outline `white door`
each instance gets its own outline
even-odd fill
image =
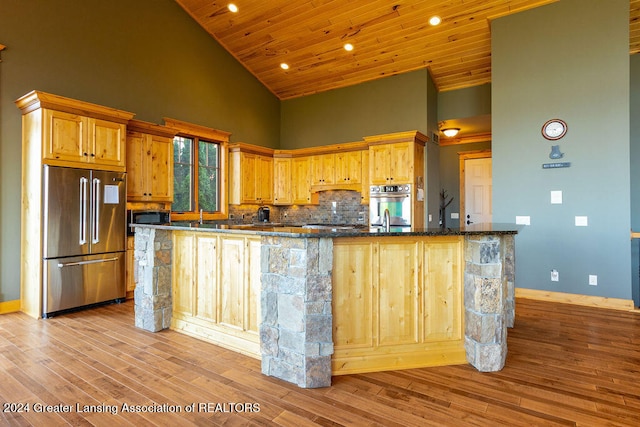
[[[464,203],[464,216],[463,220],[464,224],[492,222],[492,158],[488,158],[466,159],[464,178],[465,182]]]

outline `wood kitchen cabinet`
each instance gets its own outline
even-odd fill
[[[266,204],[273,203],[274,168],[273,151],[272,149],[241,143],[230,145],[229,150],[229,175],[230,185],[229,204]]]
[[[293,203],[292,184],[292,176],[291,172],[292,162],[292,158],[274,158],[274,189],[273,200],[275,205],[289,205]]]
[[[176,131],[167,127],[139,121],[133,120],[128,124],[127,137],[127,170],[128,174],[127,201],[154,202],[173,202],[173,141]]]
[[[367,150],[361,152],[361,162],[362,160],[361,169],[362,173],[361,186],[361,191],[360,189],[361,197],[361,204],[369,204],[370,187],[369,170],[369,151]]]
[[[412,183],[414,180],[414,158],[413,151],[414,143],[408,142],[401,142],[387,144],[373,145],[369,147],[370,177],[371,184],[375,185]]]
[[[291,182],[292,200],[293,204],[310,204],[314,203],[311,191],[311,161],[310,157],[293,157],[292,162]]]
[[[47,131],[43,135],[43,155],[44,163],[63,166],[71,165],[77,167],[98,167],[123,169],[125,165],[125,158],[124,141],[126,129],[125,124],[54,110],[44,109],[43,126]]]
[[[42,163],[50,165],[125,171],[125,143],[126,123],[134,114],[110,109],[106,110],[117,112],[113,120],[107,120],[108,116],[99,114],[95,117],[91,117],[92,109],[83,109],[86,103],[57,96],[34,91],[20,99],[32,103],[28,108],[33,108],[37,105],[44,106],[40,111],[42,123]],[[88,104],[94,111],[102,107]]]
[[[334,158],[335,162],[335,183],[356,184],[360,184],[362,177],[362,151],[349,151],[345,152],[336,153]]]
[[[125,279],[126,285],[126,298],[129,299],[133,298],[133,294],[136,285],[135,278],[134,263],[135,265],[134,256],[134,236],[127,236],[126,259]]]
[[[331,153],[332,154],[322,154],[311,156],[311,185],[330,185],[335,183],[335,154]]]

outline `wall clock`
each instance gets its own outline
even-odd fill
[[[566,122],[560,119],[551,119],[544,123],[541,130],[543,137],[549,140],[557,140],[561,138],[566,134],[567,130],[567,126]]]

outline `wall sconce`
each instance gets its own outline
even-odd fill
[[[445,136],[450,138],[456,136],[460,130],[460,128],[446,128],[448,129],[443,129],[442,132],[443,132]]]

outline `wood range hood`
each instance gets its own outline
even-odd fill
[[[311,193],[318,193],[326,191],[336,191],[340,190],[347,191],[354,191],[361,192],[363,187],[362,184],[350,184],[343,183],[339,184],[315,185],[310,186]]]

